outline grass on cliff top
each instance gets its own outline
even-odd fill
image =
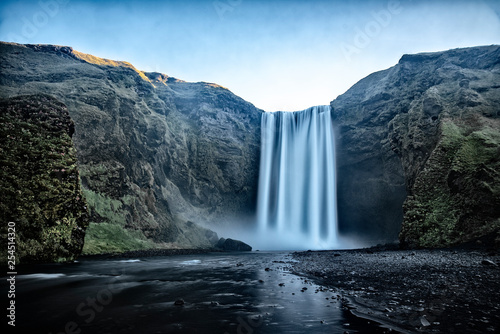
[[[137,70],[133,65],[128,62],[124,61],[116,61],[98,57],[88,54],[87,54],[74,50],[73,53],[79,58],[89,63],[101,66],[124,67],[129,68],[133,70],[144,80],[151,83],[150,79],[145,76],[144,72]]]

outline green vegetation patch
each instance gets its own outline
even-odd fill
[[[466,120],[445,120],[441,125],[441,139],[422,170],[418,175],[413,188],[413,195],[408,197],[404,205],[404,219],[400,239],[405,244],[418,247],[444,247],[462,243],[500,231],[500,125],[496,120],[477,117]]]
[[[129,194],[118,199],[114,199],[104,194],[93,191],[85,188],[83,192],[88,204],[92,221],[90,224],[85,237],[85,244],[83,250],[83,254],[87,255],[107,253],[118,253],[127,251],[157,248],[156,244],[145,237],[142,231],[129,229],[126,227],[127,223],[126,215],[130,213],[129,207],[134,205],[136,199]]]
[[[126,224],[126,211],[122,209],[124,208],[123,202],[119,200],[113,199],[103,194],[97,193],[91,190],[87,189],[83,189],[83,192],[89,206],[89,209],[93,218],[98,217],[99,221],[104,221],[114,225],[116,225],[124,227]]]
[[[87,255],[109,253],[119,253],[132,250],[139,250],[157,248],[155,244],[145,238],[142,232],[126,229],[116,224],[106,223],[90,223],[90,224],[85,237],[85,243],[83,253]]]

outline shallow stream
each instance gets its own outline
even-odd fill
[[[265,252],[246,253],[222,253],[125,259],[83,259],[73,264],[56,264],[21,267],[16,280],[16,332],[51,333],[215,333],[227,334],[246,333],[383,333],[388,330],[353,316],[342,304],[336,292],[316,285],[307,279],[291,273],[292,258],[289,253]],[[4,279],[1,286],[7,286]]]

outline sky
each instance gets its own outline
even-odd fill
[[[160,72],[190,82],[206,81],[219,84],[265,111],[297,111],[316,105],[327,104],[368,74],[394,66],[403,54],[446,50],[461,47],[500,44],[500,0],[455,1],[451,0],[369,0],[363,1],[311,0],[307,1],[289,0],[174,0],[152,1],[113,0],[93,1],[61,0],[15,1],[3,0],[0,4],[0,40],[19,43],[67,45],[81,52],[108,59],[128,61],[140,70]]]

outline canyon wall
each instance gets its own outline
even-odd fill
[[[225,88],[211,83],[188,83],[160,73],[144,73],[125,62],[107,60],[78,52],[69,47],[46,45],[22,45],[10,43],[0,43],[0,96],[4,98],[32,94],[48,94],[65,104],[75,124],[73,139],[76,148],[84,195],[87,199],[91,213],[85,248],[86,253],[94,253],[153,247],[209,247],[215,237],[213,233],[203,227],[218,226],[251,217],[255,213],[260,143],[260,111]]]
[[[388,241],[399,236],[402,245],[416,247],[439,247],[462,243],[490,234],[495,238],[500,226],[500,168],[500,46],[485,46],[430,53],[404,55],[395,67],[369,75],[331,103],[338,135],[338,167],[339,219],[345,232],[351,234],[366,230],[365,239]]]

